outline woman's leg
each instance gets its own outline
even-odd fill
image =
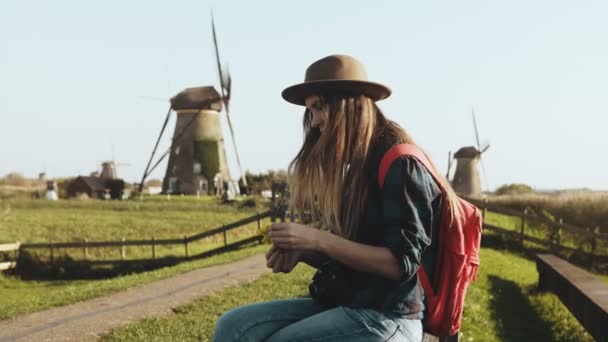
[[[249,341],[256,342],[263,341],[269,336],[288,325],[316,314],[326,309],[325,307],[316,303],[311,298],[299,298],[295,299],[281,300],[258,303],[239,307],[223,314],[219,319],[217,323],[213,339],[214,342]]]
[[[414,341],[418,342],[422,340],[422,326],[420,320],[406,320],[397,316],[387,315],[373,309],[356,309],[345,307],[338,307],[333,309],[322,312],[289,325],[283,328],[268,338],[266,342],[294,342],[298,341],[333,342],[344,341],[355,342],[390,341],[394,342],[409,341]]]

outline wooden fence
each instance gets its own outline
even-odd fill
[[[15,242],[17,243],[0,244],[0,253],[10,253],[10,252],[14,253],[13,261],[10,261],[0,262],[0,271],[2,271],[15,268],[16,266],[16,260],[18,259],[18,255],[20,247],[20,242]]]
[[[120,262],[135,263],[157,259],[157,247],[164,245],[182,245],[184,249],[184,258],[189,259],[237,247],[243,244],[239,241],[229,244],[227,240],[227,232],[250,223],[257,222],[260,229],[261,220],[268,217],[273,219],[280,218],[283,222],[285,218],[285,207],[275,204],[271,210],[191,236],[184,236],[180,238],[164,239],[158,239],[153,236],[148,239],[111,241],[89,241],[85,239],[75,242],[13,243],[0,245],[0,253],[13,251],[15,255],[14,261],[0,262],[0,271],[15,267],[18,254],[20,250],[29,249],[48,249],[51,263],[55,260],[57,250],[64,248],[78,249],[82,250],[83,260],[93,264],[110,264]],[[519,229],[515,230],[484,223],[484,228],[492,231],[511,236],[520,241],[522,245],[527,241],[547,246],[555,250],[559,249],[576,251],[576,249],[563,245],[561,238],[564,231],[574,234],[588,243],[590,247],[588,255],[592,265],[596,262],[608,262],[608,255],[599,255],[598,250],[598,242],[608,243],[608,234],[599,232],[599,226],[592,229],[579,227],[559,220],[555,221],[545,217],[529,215],[527,210],[520,211],[492,204],[485,201],[467,198],[468,201],[479,207],[485,219],[487,211],[519,218]],[[222,247],[196,255],[189,254],[189,243],[220,234],[223,235],[224,242]],[[92,248],[120,248],[120,260],[89,260],[88,251]],[[150,246],[151,259],[126,260],[125,248],[129,246]],[[547,225],[550,230],[550,239],[544,239],[526,234],[526,226],[534,222]],[[252,237],[248,240],[254,239],[260,237]]]
[[[533,242],[537,244],[547,246],[554,250],[567,250],[572,252],[576,251],[581,252],[581,250],[566,246],[562,238],[565,232],[576,235],[578,239],[583,241],[589,245],[589,252],[583,252],[589,259],[592,265],[596,262],[606,262],[608,259],[608,255],[600,255],[598,247],[599,242],[608,243],[608,234],[600,232],[599,226],[592,228],[585,228],[563,222],[562,219],[553,220],[543,216],[530,215],[527,208],[521,211],[488,203],[487,200],[479,200],[467,198],[467,200],[475,205],[480,209],[485,220],[488,211],[491,212],[519,218],[519,229],[515,230],[490,224],[484,222],[484,229],[511,236],[520,242],[523,247],[525,241]],[[526,226],[529,226],[533,223],[549,226],[549,239],[544,239],[526,234]]]
[[[181,259],[187,260],[205,257],[211,255],[224,251],[236,248],[257,241],[261,241],[261,236],[254,236],[241,240],[229,243],[227,239],[227,232],[251,223],[257,222],[259,230],[261,227],[261,220],[270,217],[273,221],[277,218],[284,220],[284,215],[277,215],[276,212],[271,210],[228,224],[191,236],[185,236],[181,238],[163,239],[156,239],[153,235],[150,239],[130,240],[122,239],[119,241],[89,241],[85,239],[75,242],[22,243],[16,243],[0,245],[0,252],[14,251],[17,253],[22,250],[31,249],[47,249],[49,253],[51,265],[55,261],[57,249],[82,249],[83,259],[87,264],[139,263],[157,260],[157,247],[169,245],[182,245],[184,249],[184,254]],[[189,254],[189,244],[196,241],[210,237],[223,234],[223,246],[194,255]],[[88,251],[92,248],[120,248],[120,260],[89,260]],[[126,246],[150,246],[151,258],[147,259],[134,259],[126,260]],[[12,268],[16,266],[17,255],[16,253],[14,261],[0,263],[0,270]]]

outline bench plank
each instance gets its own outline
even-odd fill
[[[608,284],[604,283],[588,272],[554,255],[548,254],[537,254],[536,263],[539,276],[539,290],[554,292],[562,302],[597,341],[608,342]]]

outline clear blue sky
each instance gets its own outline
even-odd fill
[[[118,171],[128,182],[139,180],[168,106],[168,102],[146,100],[141,97],[167,98],[185,87],[218,84],[212,48],[209,10],[214,9],[222,59],[228,62],[233,78],[232,114],[243,167],[255,171],[284,168],[301,144],[301,108],[286,103],[279,97],[283,87],[302,81],[305,68],[314,60],[333,53],[349,53],[365,63],[370,78],[391,86],[394,96],[379,103],[389,117],[402,124],[445,171],[448,152],[475,143],[470,111],[476,109],[481,138],[492,145],[484,157],[490,189],[509,182],[524,182],[538,188],[579,188],[608,189],[608,164],[606,134],[608,126],[608,1],[498,1],[476,0],[448,1],[100,1],[1,1],[0,2],[0,176],[14,170],[33,178],[44,169],[50,177],[86,174],[98,168],[99,161],[112,158],[112,146],[117,161],[131,163]],[[226,126],[224,128],[232,174],[238,175]],[[164,164],[151,177],[163,178]],[[161,146],[168,147],[170,133]]]

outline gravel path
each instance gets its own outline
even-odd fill
[[[173,308],[192,302],[196,298],[231,285],[252,281],[261,275],[270,271],[265,265],[264,255],[257,255],[233,263],[199,269],[170,278],[135,287],[106,296],[22,316],[0,322],[0,342],[9,341],[89,341],[94,340],[111,329],[146,317],[171,314]]]

